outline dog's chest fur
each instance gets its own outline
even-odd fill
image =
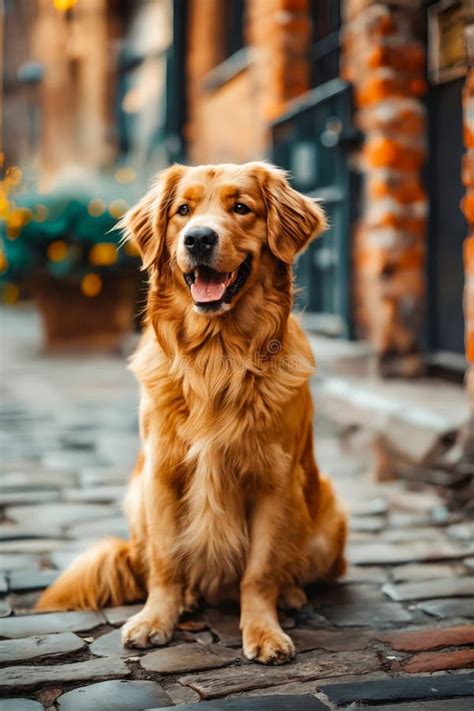
[[[248,550],[248,528],[256,493],[263,487],[269,487],[288,465],[288,459],[280,444],[275,444],[265,391],[256,382],[248,383],[241,376],[240,397],[226,399],[222,392],[205,393],[206,385],[191,372],[191,382],[184,377],[181,387],[169,376],[162,380],[158,399],[156,389],[144,399],[146,409],[156,409],[156,402],[169,402],[169,409],[160,416],[161,432],[149,432],[144,442],[157,435],[158,439],[153,447],[145,447],[146,456],[156,460],[148,463],[148,467],[160,466],[160,457],[175,458],[174,467],[169,460],[166,469],[181,471],[178,531],[176,542],[176,554],[181,560],[190,586],[212,602],[217,601],[230,590],[235,589],[245,566]]]
[[[176,555],[180,557],[190,585],[211,600],[217,600],[223,588],[234,585],[241,577],[248,554],[249,526],[255,501],[262,491],[277,488],[290,469],[290,456],[282,443],[283,421],[288,403],[294,398],[308,375],[300,370],[297,375],[278,366],[277,377],[271,367],[267,371],[251,369],[237,356],[230,358],[220,349],[208,349],[197,365],[190,361],[176,360],[156,368],[156,344],[149,343],[150,349],[143,349],[135,358],[131,366],[143,384],[142,413],[142,438],[154,461],[147,466],[158,471],[166,459],[165,471],[178,472],[177,485],[179,489],[178,528]],[[151,439],[156,442],[150,447],[145,443]]]
[[[208,600],[215,601],[239,580],[246,562],[248,549],[248,528],[256,493],[263,486],[268,487],[272,480],[287,463],[287,459],[281,447],[273,442],[269,430],[273,424],[269,421],[265,389],[252,378],[248,383],[240,374],[240,397],[228,396],[234,384],[221,382],[221,390],[217,389],[203,397],[203,388],[209,388],[209,383],[197,382],[195,374],[192,383],[184,382],[184,392],[190,413],[179,430],[186,447],[187,477],[183,499],[184,507],[178,544],[186,563],[191,586],[195,586]]]

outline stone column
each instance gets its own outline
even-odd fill
[[[464,131],[464,139],[466,150],[462,165],[462,181],[466,188],[466,193],[460,205],[467,221],[467,235],[463,247],[465,276],[464,297],[465,331],[465,346],[468,369],[466,375],[466,386],[472,414],[470,426],[465,442],[465,456],[474,463],[474,24],[466,28],[466,40],[469,66],[463,93]]]
[[[377,370],[382,375],[414,376],[421,371],[420,340],[425,292],[425,241],[427,201],[421,178],[421,172],[425,157],[425,122],[424,109],[420,98],[426,91],[424,46],[418,41],[415,29],[420,18],[420,0],[391,0],[385,3],[374,0],[344,0],[344,13],[342,76],[354,85],[355,122],[365,136],[359,162],[363,178],[363,202],[360,220],[354,238],[354,291],[356,327],[359,335],[369,339],[375,349]]]

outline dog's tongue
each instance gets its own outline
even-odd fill
[[[218,272],[208,272],[202,273],[200,271],[196,274],[194,283],[191,286],[191,293],[194,301],[200,303],[217,301],[221,299],[226,289],[226,275]]]

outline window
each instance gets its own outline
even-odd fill
[[[340,0],[311,0],[312,40],[311,51],[312,85],[316,86],[339,76],[339,57],[340,53],[339,40],[339,33],[341,22]]]
[[[226,0],[224,3],[223,23],[224,33],[224,60],[231,56],[244,47],[244,26],[245,0]]]

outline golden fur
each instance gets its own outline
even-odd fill
[[[124,644],[139,647],[164,644],[170,639],[181,612],[203,597],[211,604],[240,594],[244,654],[250,659],[271,663],[285,662],[294,655],[294,644],[278,623],[277,603],[297,608],[307,601],[302,586],[317,579],[333,579],[343,573],[346,520],[328,479],[319,473],[313,454],[312,405],[308,382],[314,368],[312,353],[302,329],[290,312],[293,294],[291,265],[296,255],[326,226],[321,206],[290,188],[282,171],[262,163],[192,167],[176,165],[162,172],[149,192],[124,220],[125,235],[137,243],[150,276],[146,331],[130,365],[141,385],[140,429],[143,447],[127,493],[126,507],[131,533],[130,541],[111,539],[99,544],[79,558],[40,599],[37,609],[91,609],[146,599],[145,607],[122,627]],[[211,226],[219,236],[214,265],[219,272],[233,273],[251,254],[251,274],[235,298],[215,313],[198,313],[183,275],[192,268],[182,238],[189,224]],[[236,201],[250,209],[245,215],[234,212]],[[190,212],[183,216],[178,210],[185,203]]]

